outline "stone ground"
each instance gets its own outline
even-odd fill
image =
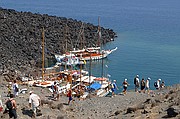
[[[69,105],[67,105],[68,97],[62,95],[59,101],[54,101],[50,99],[51,94],[47,88],[29,87],[25,85],[20,85],[20,89],[24,88],[28,88],[28,91],[32,90],[41,97],[43,104],[44,105],[40,107],[42,115],[37,117],[37,119],[131,119],[129,118],[138,119],[159,119],[163,118],[180,119],[180,84],[172,87],[169,87],[163,90],[158,91],[154,91],[149,95],[146,93],[127,92],[127,95],[117,95],[113,98],[109,97],[91,97],[84,100],[79,100],[75,98],[75,101]],[[18,108],[17,111],[18,115],[18,119],[31,119],[31,112],[28,106],[28,99],[29,95],[28,92],[24,94],[18,94],[20,95],[14,99],[17,101]],[[2,96],[2,100],[4,103],[7,98],[6,96],[7,91],[6,86],[7,82],[0,80],[0,88],[1,88],[0,92]],[[9,115],[0,113],[2,119],[7,119]]]

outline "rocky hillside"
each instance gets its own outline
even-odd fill
[[[45,32],[45,44],[46,60],[50,58],[54,58],[54,53],[61,53],[66,50],[65,45],[67,42],[67,50],[74,48],[80,48],[81,45],[90,46],[97,44],[97,38],[98,40],[97,32],[98,26],[94,26],[93,24],[87,23],[83,23],[84,31],[84,35],[80,34],[80,30],[82,33],[82,22],[77,20],[69,19],[62,17],[50,16],[46,14],[35,14],[28,12],[18,12],[14,10],[0,8],[0,66],[0,74],[6,74],[11,72],[11,74],[18,71],[22,72],[31,70],[35,67],[40,68],[41,66],[41,57],[42,51],[41,47],[42,39],[42,29],[44,26]],[[105,29],[101,27],[101,32],[102,36],[101,39],[101,43],[105,43],[110,41],[116,37],[116,35],[114,31],[110,29]]]

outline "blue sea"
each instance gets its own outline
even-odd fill
[[[47,14],[55,16],[65,17],[74,19],[88,23],[98,24],[98,17],[100,17],[100,25],[103,27],[113,29],[117,33],[118,37],[112,42],[108,43],[103,47],[106,49],[110,49],[118,46],[118,50],[113,53],[106,59],[104,59],[104,73],[105,77],[107,74],[111,75],[110,79],[117,80],[118,87],[122,86],[123,79],[127,78],[130,85],[128,89],[134,89],[133,80],[137,73],[140,77],[140,79],[150,77],[151,79],[151,88],[154,89],[153,84],[154,81],[160,78],[164,81],[166,85],[171,85],[175,84],[180,83],[180,6],[179,8],[180,2],[179,0],[93,0],[89,1],[81,0],[70,0],[66,1],[62,0],[33,0],[29,1],[23,0],[0,0],[0,7],[4,8],[13,9],[20,11],[27,11],[35,13]],[[101,70],[102,66],[101,60],[96,62],[92,62],[92,74],[95,76],[101,76],[102,74]]]

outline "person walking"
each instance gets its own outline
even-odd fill
[[[139,86],[140,85],[139,82],[140,82],[139,79],[139,75],[135,75],[137,76],[134,78],[135,92],[138,92]]]
[[[72,91],[73,90],[69,89],[67,95],[68,98],[69,96],[68,105],[69,105],[71,101],[73,101],[72,95]]]
[[[158,79],[158,80],[154,82],[154,85],[157,90],[161,89],[160,88],[160,85],[161,79]]]
[[[150,92],[150,80],[152,80],[148,77],[146,81],[146,90],[149,95]]]
[[[12,88],[12,82],[9,82],[7,86],[8,94],[7,92],[7,97],[10,97],[11,92]]]
[[[115,93],[116,89],[119,90],[116,83],[116,81],[115,79],[111,85],[112,96],[111,97],[115,96]]]
[[[30,91],[29,94],[30,94],[29,99],[29,107],[31,108],[32,106],[33,114],[32,116],[35,118],[37,114],[38,107],[39,107],[41,102],[40,98],[36,93],[35,95],[33,91]]]
[[[142,78],[141,83],[141,92],[145,93],[145,82],[144,78]]]
[[[129,84],[128,83],[126,78],[123,83],[123,90],[124,96],[127,92],[127,88]]]
[[[52,93],[52,97],[54,100],[55,94],[55,88],[56,82],[55,82],[51,85]]]
[[[3,111],[3,105],[1,97],[1,94],[0,96],[0,112]]]
[[[19,87],[16,80],[15,79],[12,86],[14,97],[17,97],[18,96],[19,88]]]
[[[12,94],[10,94],[10,98],[7,100],[6,105],[6,106],[9,112],[9,118],[12,118],[17,119],[17,112],[16,111],[17,107],[16,102],[14,98],[14,95]]]
[[[160,87],[162,90],[165,86],[165,82],[163,80],[161,84],[160,83]]]
[[[54,82],[54,84],[52,86],[53,93],[52,94],[54,100],[59,100],[60,95],[59,90],[59,85],[58,87],[57,82]],[[55,95],[56,95],[56,96],[55,97]]]

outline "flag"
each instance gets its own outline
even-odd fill
[[[109,74],[107,74],[107,77],[111,77],[111,75]]]

